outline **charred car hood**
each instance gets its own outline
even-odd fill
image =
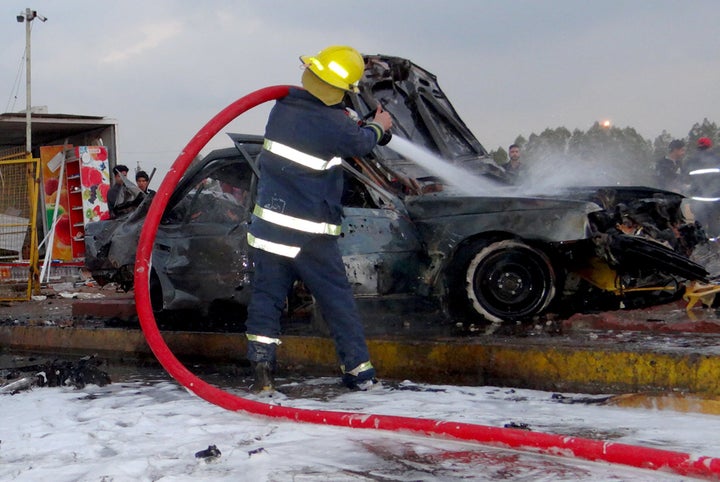
[[[572,199],[532,197],[458,196],[450,196],[442,194],[431,194],[429,195],[406,198],[406,207],[413,218],[419,220],[426,220],[439,217],[505,213],[516,211],[536,211],[566,209],[576,209],[586,214],[602,208],[593,202],[580,199]]]
[[[433,194],[406,200],[406,206],[410,215],[417,223],[429,226],[427,235],[432,237],[439,226],[451,230],[459,236],[468,236],[475,232],[506,232],[529,239],[537,239],[547,241],[562,241],[586,239],[589,235],[587,214],[601,209],[595,204],[581,200],[520,197],[499,198],[495,197],[476,197],[460,196],[456,197],[439,194]]]

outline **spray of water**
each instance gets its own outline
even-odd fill
[[[462,194],[473,195],[481,194],[486,195],[500,191],[501,187],[490,179],[479,176],[457,166],[415,144],[398,136],[393,136],[388,146],[403,157],[412,161],[459,190]]]
[[[585,160],[579,159],[569,159],[563,155],[550,155],[534,160],[516,186],[510,187],[496,183],[492,179],[477,175],[457,166],[417,145],[395,135],[387,146],[406,158],[412,161],[456,188],[461,194],[472,195],[495,196],[500,197],[507,196],[549,194],[556,193],[566,187],[587,186],[653,185],[654,181],[651,170],[633,169],[625,159],[616,158]]]
[[[609,156],[591,159],[569,158],[563,154],[548,154],[540,158],[533,159],[519,188],[523,192],[542,193],[551,194],[565,187],[582,186],[654,186],[656,182],[652,168],[634,165],[625,158],[620,157],[614,158]]]

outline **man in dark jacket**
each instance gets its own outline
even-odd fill
[[[108,207],[110,212],[110,218],[113,219],[120,217],[134,210],[142,200],[143,195],[137,187],[132,182],[127,179],[128,167],[124,165],[117,165],[113,168],[114,182],[108,191],[107,196]]]
[[[144,194],[149,195],[154,195],[156,191],[149,189],[149,185],[150,179],[146,171],[141,170],[136,172],[135,177],[137,186]]]
[[[305,89],[291,88],[288,96],[277,101],[270,114],[265,133],[264,147],[259,157],[260,175],[256,202],[248,235],[255,267],[252,298],[249,305],[247,322],[248,358],[254,369],[253,391],[274,391],[275,348],[280,344],[280,317],[289,290],[294,280],[301,279],[313,294],[330,326],[345,385],[355,389],[367,389],[376,382],[360,319],[337,243],[341,228],[343,179],[341,158],[366,155],[375,147],[392,125],[390,115],[379,106],[372,121],[362,125],[350,117],[341,103],[347,91],[355,91],[364,70],[364,59],[354,48],[334,45],[313,56],[300,57],[305,67],[302,79]]]
[[[668,144],[668,154],[664,157],[656,162],[655,167],[656,180],[657,187],[676,192],[682,193],[687,190],[682,162],[686,153],[686,149],[685,142],[676,138]]]
[[[509,160],[505,167],[505,170],[509,180],[514,184],[518,184],[522,182],[521,178],[525,171],[525,167],[520,158],[520,146],[516,144],[509,145],[508,152]]]

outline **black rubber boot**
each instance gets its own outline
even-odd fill
[[[375,376],[377,372],[369,361],[360,364],[348,372],[343,373],[342,381],[345,386],[353,390],[367,391],[379,385],[379,383]]]
[[[348,388],[352,390],[367,391],[379,386],[379,381],[375,377],[362,379],[347,373],[342,376],[342,383]]]
[[[252,364],[254,373],[254,380],[250,390],[255,393],[271,393],[275,391],[275,384],[273,376],[272,363],[264,361],[262,362],[255,362]]]
[[[366,391],[371,390],[375,388],[380,386],[380,382],[375,378],[371,378],[373,379],[368,379],[363,381],[355,382],[348,386],[353,390]]]

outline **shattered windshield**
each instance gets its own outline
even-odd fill
[[[177,204],[172,208],[167,218],[169,222],[204,223],[216,222],[221,223],[239,223],[248,219],[251,205],[251,172],[248,166],[243,163],[238,162],[213,170],[203,170],[187,184],[191,187]]]

